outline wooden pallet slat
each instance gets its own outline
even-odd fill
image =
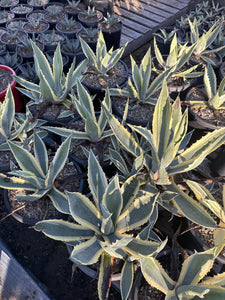
[[[129,10],[130,11],[134,13],[138,14],[138,15],[148,19],[152,19],[151,18],[158,23],[159,23],[165,20],[165,17],[160,15],[161,11],[157,9],[156,8],[153,12],[153,9],[149,8],[149,6],[143,4],[143,6],[138,8],[132,5],[130,5]],[[126,4],[122,2],[121,2],[119,7],[120,7],[126,10],[127,8]],[[168,16],[170,16],[172,15],[168,13]],[[154,15],[153,13],[154,11]]]
[[[135,24],[135,31],[143,34],[149,31],[149,28],[143,25],[139,24]],[[134,29],[134,24],[132,20],[125,18],[121,16],[120,17],[120,18],[124,25],[125,26],[129,28]]]
[[[150,16],[156,16],[164,19],[164,18],[172,15],[173,14],[172,12],[164,11],[163,12],[163,17],[162,14],[162,9],[156,7],[145,3],[140,1],[138,3],[136,2],[131,2],[128,7],[125,1],[121,1],[116,5],[125,9],[131,10],[137,13],[140,13],[141,11],[146,12],[149,18],[149,12],[151,13]]]
[[[154,10],[151,12],[155,13],[154,11],[156,8],[157,12],[158,15],[160,10],[161,11],[160,15],[162,16],[164,11],[165,12],[170,12],[171,14],[176,13],[178,9],[161,3],[155,0],[116,0],[115,5],[115,6],[119,7],[123,2],[123,4],[128,11],[132,5],[134,7],[137,9],[146,9],[147,6],[148,8],[148,12],[151,8],[152,9]]]
[[[138,23],[139,26],[139,24],[146,27],[152,28],[158,25],[160,23],[152,21],[148,19],[144,18],[138,14],[132,12],[124,9],[120,7],[116,7],[115,9],[115,13],[121,17],[121,16],[126,18],[132,20],[133,23],[132,28],[134,25],[134,21],[135,23],[135,27]]]
[[[132,40],[135,39],[139,38],[142,34],[136,31],[135,30],[125,26],[123,26],[123,35],[121,36],[125,35],[131,38]]]
[[[121,46],[128,42],[124,55],[125,56],[153,38],[153,33],[159,28],[169,26],[174,23],[177,18],[186,13],[191,1],[193,0],[129,0],[115,0],[114,7],[115,12],[121,20],[123,24],[122,34],[121,39]]]
[[[170,1],[166,0],[162,0],[158,1],[169,6],[174,7],[180,9],[184,8],[187,4],[188,3],[184,3],[180,1],[174,0],[168,0]]]
[[[124,36],[121,36],[120,44],[122,45],[126,45],[124,44],[131,42],[133,39],[130,37],[126,35],[122,35]]]
[[[160,9],[162,12],[162,16],[164,11],[166,12],[169,12],[173,14],[177,12],[178,10],[178,8],[170,6],[169,6],[166,4],[164,4],[154,0],[148,1],[150,0],[140,0],[141,4],[142,2],[145,3],[147,5],[151,6],[149,7],[154,7]]]

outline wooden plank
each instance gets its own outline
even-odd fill
[[[140,24],[134,24],[134,21],[132,20],[130,20],[121,16],[120,17],[121,20],[125,26],[131,28],[132,30],[135,26],[135,31],[143,34],[149,31],[151,29]]]
[[[123,34],[128,36],[132,38],[132,40],[140,37],[141,33],[139,33],[136,31],[128,27],[124,26],[123,27],[122,32]]]
[[[160,8],[158,8],[154,6],[147,4],[146,4],[142,2],[142,4],[140,1],[139,9],[142,9],[149,12],[153,15],[162,16],[164,18],[166,18],[172,15],[174,13],[172,12],[163,10]],[[135,6],[137,5],[133,5],[137,10],[139,8]]]
[[[176,13],[178,11],[178,7],[175,7],[169,6],[165,4],[158,2],[150,0],[140,0],[141,4],[142,2],[150,6],[151,7],[156,7],[162,10],[163,11],[170,12],[172,13]],[[169,0],[167,2],[168,4]],[[162,11],[162,16],[163,14],[163,13]]]
[[[156,30],[156,29],[172,25],[176,19],[180,18],[180,16],[185,14],[192,6],[192,4],[191,6],[193,0],[190,0],[188,4],[183,8],[179,10],[172,8],[174,11],[174,13],[172,14],[167,18],[163,21],[159,23],[155,27],[146,29],[145,28],[143,32],[143,28],[138,28],[138,25],[141,25],[136,23],[134,27],[134,20],[132,23],[130,20],[126,20],[126,16],[124,19],[125,24],[124,28],[128,28],[134,30],[136,30],[141,35],[136,38],[135,38],[130,42],[128,44],[125,50],[123,57],[124,57],[128,55],[144,44],[148,42],[153,38],[153,34]],[[157,5],[157,7],[160,7],[158,1],[144,0],[138,0],[143,4],[148,2],[152,4]],[[137,1],[135,0],[130,0],[132,1],[132,5],[136,5]],[[165,5],[162,7],[171,8]],[[121,39],[121,44],[122,46],[123,39]],[[164,12],[165,11],[162,11],[162,16]],[[122,34],[123,36],[123,32],[122,30]]]
[[[162,22],[163,21],[169,16],[171,16],[171,14],[167,14],[166,17],[164,13],[162,17],[161,14],[161,10],[157,9],[154,10],[149,7],[149,6],[142,4],[144,5],[140,8],[138,8],[132,5],[130,5],[129,10],[130,11],[134,13],[138,14],[138,15],[148,19],[156,21],[158,23]],[[121,2],[119,6],[120,7],[124,9],[127,9],[126,4],[122,2]]]
[[[135,23],[135,27],[137,23],[145,26],[151,28],[157,26],[159,22],[155,22],[148,19],[142,17],[135,13],[133,13],[129,11],[119,7],[115,7],[114,12],[121,17],[122,16],[132,20],[133,22],[132,28],[133,27]]]
[[[180,2],[182,2],[186,4],[189,4],[190,2],[190,0],[180,0]]]
[[[50,300],[40,287],[22,267],[13,257],[0,240],[0,299],[5,300],[19,300],[23,299],[42,300]]]
[[[185,3],[179,2],[181,1],[173,0],[168,0],[170,1],[166,0],[159,0],[160,3],[165,4],[168,6],[170,6],[176,8],[181,9],[187,6],[187,4]]]
[[[126,44],[128,42],[129,43],[133,41],[134,40],[130,37],[125,35],[122,35],[121,38],[120,42],[120,46],[122,46]]]

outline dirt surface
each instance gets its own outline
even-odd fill
[[[41,284],[44,290],[50,297],[50,299],[61,300],[97,300],[97,280],[88,277],[78,269],[74,269],[69,257],[66,247],[63,243],[52,240],[28,226],[20,223],[11,216],[3,219],[7,214],[3,200],[3,190],[0,190],[0,238],[4,243],[13,255],[25,269],[29,271]],[[119,295],[115,290],[111,289],[109,300],[115,300],[120,299]]]

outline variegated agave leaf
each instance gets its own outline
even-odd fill
[[[104,38],[102,32],[100,32],[97,43],[96,50],[96,55],[87,43],[81,38],[80,38],[82,49],[87,59],[89,64],[100,77],[107,77],[108,75],[109,70],[113,68],[121,58],[123,54],[127,44],[126,44],[122,47],[115,50],[114,51],[111,49],[107,52]]]
[[[64,213],[69,213],[68,202],[65,195],[56,188],[56,177],[65,165],[68,155],[71,139],[70,137],[65,140],[58,149],[50,165],[48,159],[47,150],[44,143],[38,135],[34,135],[34,156],[27,150],[10,141],[8,143],[11,150],[19,166],[20,170],[16,170],[9,172],[10,177],[0,174],[0,187],[7,189],[15,189],[33,191],[33,194],[19,195],[21,200],[30,201],[35,201],[46,195],[51,199],[55,207],[60,211]]]
[[[151,161],[147,160],[148,156],[145,156],[144,165],[153,173],[152,178],[155,183],[163,185],[171,185],[171,176],[187,171],[189,171],[199,166],[207,155],[222,145],[225,140],[225,129],[223,128],[209,133],[193,144],[189,148],[185,149],[186,141],[191,137],[185,133],[187,133],[188,119],[187,109],[183,115],[181,112],[181,108],[179,99],[176,100],[172,106],[171,106],[165,81],[154,111],[152,127],[152,131],[147,128],[139,126],[129,126],[134,130],[140,134],[148,142],[151,149]],[[110,125],[116,137],[125,149],[136,157],[142,156],[145,152],[140,145],[133,137],[131,133],[126,130],[122,124],[105,108],[104,109]]]
[[[177,39],[176,32],[171,43],[170,50],[168,57],[164,60],[162,55],[156,43],[156,41],[154,38],[154,49],[156,57],[158,63],[161,67],[161,69],[154,67],[154,70],[159,74],[163,72],[167,76],[167,80],[173,76],[180,77],[184,78],[197,77],[202,75],[202,72],[192,72],[198,67],[196,66],[191,67],[184,71],[181,70],[181,69],[189,59],[193,52],[195,48],[195,45],[188,47],[185,45],[180,45],[177,43]]]
[[[208,99],[208,105],[214,109],[224,109],[225,95],[225,90],[224,92],[225,86],[225,79],[224,77],[217,89],[217,84],[216,75],[210,63],[205,70],[204,79],[204,85],[207,93]]]
[[[25,88],[19,89],[36,102],[44,101],[48,101],[54,103],[62,103],[67,102],[67,97],[72,88],[76,85],[78,79],[82,79],[87,66],[87,61],[84,61],[75,68],[75,58],[72,63],[68,72],[65,76],[63,70],[63,64],[62,57],[60,49],[60,45],[58,45],[54,54],[52,67],[48,60],[42,51],[31,41],[34,54],[35,69],[40,81],[38,85],[27,81],[24,79],[14,75],[16,81]]]
[[[219,85],[219,88],[217,85],[217,80],[215,72],[211,64],[208,64],[204,72],[204,87],[206,94],[206,99],[194,100],[190,100],[189,102],[192,107],[209,107],[212,109],[224,109],[225,107],[224,103],[225,101],[225,90],[224,92],[225,86],[225,78],[223,79]]]
[[[11,89],[11,87],[9,86],[3,103],[0,103],[0,116],[1,114],[0,123],[0,150],[4,151],[9,150],[9,145],[8,147],[7,141],[12,141],[16,139],[23,139],[22,137],[22,133],[24,129],[28,122],[26,118],[22,120],[19,123],[16,119],[15,108],[14,98]]]
[[[164,80],[167,76],[171,70],[170,69],[166,70],[160,74],[152,81],[151,75],[152,67],[152,62],[150,48],[149,48],[142,60],[140,66],[138,67],[135,61],[131,55],[132,75],[132,81],[129,77],[127,87],[128,88],[124,89],[114,88],[110,89],[110,95],[131,97],[139,101],[153,105],[155,105],[157,100],[155,94],[162,86]]]
[[[197,58],[201,58],[207,62],[207,56],[203,55],[207,53],[210,46],[215,40],[220,32],[222,27],[222,23],[221,22],[217,22],[211,26],[209,30],[206,32],[201,35],[203,36],[199,36],[199,32],[196,31],[196,21],[195,19],[193,23],[189,20],[189,22],[191,30],[192,44],[195,43],[194,53],[193,53]],[[222,50],[225,46],[221,47],[217,48],[219,49],[213,49],[212,53],[213,52],[216,52]]]
[[[184,262],[177,282],[173,281],[168,275],[157,260],[153,257],[148,257],[140,256],[141,270],[147,282],[152,286],[156,288],[165,294],[165,299],[169,300],[182,299],[195,299],[199,298],[214,299],[220,299],[219,296],[223,297],[225,289],[215,285],[211,284],[210,283],[210,279],[205,281],[204,285],[204,279],[212,267],[215,259],[215,254],[216,248],[211,249],[201,253],[196,253],[187,258]],[[215,277],[211,279],[212,283],[215,282],[220,281],[220,279]],[[214,298],[206,297],[211,294],[212,295],[217,294],[219,298]],[[224,278],[223,280],[224,275],[220,276],[222,285]]]
[[[92,142],[97,142],[102,140],[112,135],[113,133],[111,129],[105,129],[107,124],[107,119],[101,108],[99,117],[97,119],[92,99],[90,95],[78,80],[77,86],[78,94],[78,98],[72,95],[71,96],[73,103],[75,104],[78,111],[85,124],[84,132],[72,129],[63,128],[61,127],[57,127],[43,126],[42,128],[46,130],[50,131],[56,134],[66,137],[70,136],[75,139],[84,139],[88,140]],[[108,90],[106,91],[105,96],[103,103],[111,112],[111,102]]]
[[[217,246],[218,253],[220,253],[224,247],[225,245],[225,214],[224,207],[219,203],[217,199],[215,199],[209,190],[204,186],[196,182],[191,180],[187,180],[186,182],[189,187],[194,193],[197,199],[200,203],[201,204],[208,209],[217,217],[219,221],[218,228],[215,228],[213,232],[215,245]],[[222,198],[223,196],[223,201],[225,200],[224,196],[224,192],[225,188],[223,185],[223,193]]]
[[[66,242],[79,241],[74,247],[70,257],[73,262],[84,265],[95,264],[101,257],[101,264],[99,274],[98,291],[100,299],[104,299],[103,296],[106,292],[105,287],[111,275],[112,258],[115,257],[125,260],[122,273],[121,292],[124,300],[128,297],[133,281],[133,265],[135,261],[139,259],[139,254],[150,256],[158,252],[166,245],[160,241],[152,242],[147,239],[140,239],[142,235],[135,238],[129,232],[146,223],[153,211],[156,198],[156,194],[145,191],[139,191],[139,183],[133,179],[131,183],[128,179],[121,188],[117,175],[112,178],[108,184],[106,176],[101,167],[94,154],[90,150],[88,165],[88,181],[93,200],[91,200],[86,196],[79,193],[75,193],[67,192],[70,213],[77,225],[74,226],[74,235],[72,225],[68,222],[53,220],[40,222],[35,225],[35,229],[41,231],[48,236],[54,239],[61,240]],[[134,184],[137,187],[135,192]]]

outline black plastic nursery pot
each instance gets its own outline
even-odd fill
[[[202,85],[191,88],[186,95],[186,105],[188,105],[189,117],[189,126],[193,128],[202,129],[208,131],[209,131],[222,128],[223,127],[218,118],[218,122],[214,122],[214,124],[211,122],[207,121],[207,119],[201,117],[194,112],[191,106],[188,101],[195,100],[192,95],[192,94],[199,93],[206,97],[206,95],[204,91],[203,85]]]
[[[4,55],[6,52],[6,45],[2,44],[0,44],[0,56]]]
[[[14,52],[16,51],[17,44],[21,41],[19,39],[25,38],[28,37],[27,33],[25,31],[21,30],[17,31],[17,36],[12,36],[16,33],[13,31],[8,31],[3,34],[2,35],[0,38],[1,42],[6,45],[7,51]]]
[[[28,22],[37,20],[42,21],[43,21],[44,15],[45,14],[47,13],[41,8],[42,9],[33,10],[30,14],[29,12],[26,16],[26,18]]]
[[[37,39],[41,41],[44,45],[44,50],[47,51],[55,51],[56,48],[59,42],[61,44],[65,40],[65,36],[57,31],[55,31],[55,35],[56,39],[53,41],[48,40],[43,38],[42,35],[48,35],[50,36],[53,32],[53,30],[48,30],[43,33],[38,34]]]
[[[38,105],[34,104],[29,106],[29,109],[32,114],[34,119],[39,118],[44,120],[48,123],[44,124],[47,126],[65,126],[70,120],[71,122],[71,117],[64,117],[62,118],[58,116],[64,111],[67,110],[63,104],[58,103],[54,104],[54,103],[47,102],[40,105]],[[75,113],[75,118],[76,118],[78,114],[76,110],[74,109],[73,108],[74,115]]]
[[[10,4],[6,3],[2,3],[0,4],[0,8],[3,10],[10,10],[10,6],[11,7],[18,4],[19,2],[19,0],[11,0],[11,3]]]
[[[193,237],[200,246],[203,249],[200,251],[205,251],[210,249],[210,248],[204,240],[205,239],[202,239],[200,234],[198,233],[199,229],[202,226],[196,226],[196,228],[190,230],[190,231],[193,236]],[[216,274],[220,272],[223,267],[225,263],[225,257],[224,253],[219,255],[218,255],[214,262],[213,269]],[[211,231],[209,228],[201,228],[201,231],[205,234],[207,239],[210,239]],[[213,248],[214,242],[211,243],[213,243],[212,246]]]
[[[15,18],[11,20],[6,23],[6,26],[7,30],[23,30],[23,26],[26,22],[27,24],[27,19],[25,18]]]
[[[72,7],[67,3],[65,3],[64,10],[68,15],[70,17],[74,17],[76,21],[77,19],[78,21],[78,13],[81,11],[85,10],[87,7],[84,2],[79,2],[78,5],[78,7]]]
[[[101,11],[96,10],[96,15],[94,16],[89,16],[84,14],[84,12],[79,12],[77,17],[79,22],[85,27],[88,28],[97,28],[99,22],[100,23],[102,21],[103,17],[103,15]]]
[[[40,5],[38,4],[33,0],[27,0],[27,4],[31,5],[33,8],[33,10],[38,10],[43,9],[44,5],[48,4],[49,2],[49,0],[42,0],[42,3]]]
[[[59,2],[49,2],[48,4],[44,5],[43,9],[45,12],[43,19],[48,22],[51,30],[54,29],[55,29],[56,24],[62,20],[65,19],[66,15],[66,12],[64,10],[64,4]],[[59,12],[57,14],[51,15],[48,10],[51,6],[54,6],[59,8]]]
[[[84,79],[82,82],[85,87],[93,97],[95,94],[96,96],[94,100],[94,105],[96,110],[99,111],[101,106],[101,101],[103,101],[105,94],[106,88],[116,88],[118,85],[120,88],[124,87],[128,79],[128,68],[126,64],[121,60],[118,62],[121,63],[124,69],[124,74],[120,80],[115,84],[111,85],[103,86],[102,87],[94,85],[87,83]]]
[[[24,63],[29,62],[34,62],[34,56],[32,47],[29,48],[31,49],[28,49],[22,45],[17,45],[16,49],[16,53],[18,53],[22,58]],[[42,52],[44,49],[44,44],[41,42],[37,40],[33,42],[35,42],[35,43]]]
[[[212,64],[213,69],[215,70],[219,69],[219,68],[221,65],[223,60],[222,57],[219,52],[215,52],[211,54],[210,53],[209,58],[214,60],[214,64]],[[206,66],[207,66],[207,62],[202,60],[203,59],[197,59],[193,54],[190,58],[190,63],[194,65],[202,63],[200,64],[202,64]],[[213,59],[213,54],[214,56],[215,54],[215,58]]]
[[[14,19],[15,15],[9,11],[6,12],[7,16],[6,17],[1,19],[0,22],[0,26],[5,26],[7,22],[13,19]]]
[[[187,94],[190,88],[202,83],[202,76],[193,78],[192,79],[180,77],[175,75],[171,78],[167,84],[168,90],[171,98],[175,100],[175,99],[179,96],[181,100],[185,100]],[[162,71],[164,70],[157,60],[158,59],[154,56],[152,59],[154,65],[157,70]],[[188,69],[194,66],[194,65],[191,61],[187,63],[182,67]],[[169,55],[164,54],[163,53],[162,57],[165,62],[168,56]]]
[[[25,18],[27,13],[29,13],[33,11],[33,7],[31,5],[25,4],[20,3],[20,4],[15,5],[10,8],[10,11],[15,14],[15,17],[21,18]]]
[[[74,38],[79,31],[82,30],[82,26],[81,23],[77,22],[75,23],[75,27],[70,29],[71,28],[67,28],[62,22],[58,22],[55,26],[56,30],[61,33],[65,35],[64,36],[70,39]]]
[[[161,38],[157,36],[155,36],[156,42],[161,54],[164,55],[168,55],[170,51],[171,42],[172,42],[173,37],[172,35],[171,40],[165,41]],[[177,38],[182,41],[185,36],[185,31],[181,28],[179,28],[170,26],[168,27],[161,28],[166,31],[167,35],[175,29],[176,29]],[[159,29],[154,32],[156,33],[161,33]]]
[[[161,54],[164,55],[168,55],[170,51],[170,49],[171,41],[166,41],[164,42],[163,40],[156,36],[155,39],[156,39],[156,43]],[[166,28],[163,29],[166,29],[167,32],[171,32],[170,31],[174,29],[171,26],[170,29]],[[158,32],[160,31],[156,31],[156,33]]]
[[[39,35],[37,34],[44,33],[49,30],[49,23],[43,20],[40,20],[39,23],[40,24],[36,27],[35,27],[29,22],[28,22],[23,26],[23,30],[26,31],[30,38],[31,37],[32,39],[33,35],[36,37]]]
[[[145,127],[149,124],[151,128],[152,120],[152,118],[146,119],[145,120],[141,114],[139,114],[139,118],[131,117],[133,116],[129,115],[129,110],[127,115],[126,122],[133,125],[137,125]],[[123,113],[124,113],[117,104],[116,97],[111,97],[112,105],[112,110],[115,116],[116,115],[121,121],[123,117]],[[140,106],[147,111],[149,110],[150,112],[150,105],[148,104],[143,104],[139,103],[138,106]],[[119,101],[124,102],[124,105],[128,99],[129,98],[122,97],[118,97],[119,99]]]
[[[121,21],[115,24],[115,29],[112,28],[108,29],[102,26],[102,23],[99,23],[99,26],[102,31],[104,39],[106,44],[107,50],[108,51],[113,47],[114,50],[120,48],[121,33],[122,31],[123,26]]]
[[[19,222],[24,224],[33,226],[34,225],[39,221],[42,219],[37,219],[21,216],[23,215],[19,214],[19,208],[18,211],[15,211],[12,207],[9,199],[8,190],[4,190],[4,202],[6,209],[10,215],[11,215]],[[51,218],[62,218],[63,214],[58,213]],[[22,208],[22,205],[21,206]]]
[[[83,1],[88,8],[88,6],[92,7],[94,6],[97,10],[101,11],[104,17],[107,17],[107,13],[110,13],[110,15],[113,11],[113,5],[112,1],[108,0],[83,0]]]
[[[65,55],[69,57],[69,67],[72,63],[74,58],[76,59],[75,67],[76,65],[76,67],[86,58],[82,51],[77,52],[75,53],[69,52],[65,50],[64,49],[63,44],[62,44],[61,48],[61,52],[64,56]]]
[[[188,80],[181,85],[168,85],[168,89],[170,97],[174,100],[179,96],[181,100],[185,100],[186,98],[186,96],[190,88],[196,85],[197,79],[196,77],[196,79]]]
[[[209,131],[219,129],[223,127],[224,126],[216,125],[212,124],[208,122],[202,118],[197,115],[191,108],[192,107],[188,107],[189,117],[189,126],[193,128],[205,130]]]
[[[44,195],[44,199],[37,200],[31,203],[27,202],[27,204],[24,204],[25,200],[22,204],[18,204],[18,208],[14,209],[11,203],[10,198],[11,197],[15,198],[17,194],[18,194],[23,191],[16,191],[15,194],[12,191],[4,189],[3,193],[4,197],[4,202],[6,209],[10,215],[12,215],[18,222],[33,226],[34,225],[39,221],[46,219],[64,219],[68,216],[61,213],[55,209],[51,209],[51,199],[45,199],[49,197],[45,196]],[[52,213],[52,216],[45,216],[45,214],[43,214],[43,218],[38,219],[32,217],[32,213],[31,212],[30,216],[25,214],[26,213],[20,213],[20,206],[21,208],[22,210],[24,205],[28,205],[30,211],[30,209],[32,209],[36,211],[43,209],[39,207],[39,201],[42,201],[41,207],[43,204],[43,202],[46,202],[46,214],[49,209],[50,209]],[[82,175],[82,171],[79,165],[74,161],[72,161],[74,168],[75,166],[76,173],[74,176],[74,180],[78,179],[79,181],[79,187],[78,192],[82,193],[84,189],[84,180]],[[73,180],[72,176],[68,176],[68,180]],[[26,206],[25,209],[26,211]]]

